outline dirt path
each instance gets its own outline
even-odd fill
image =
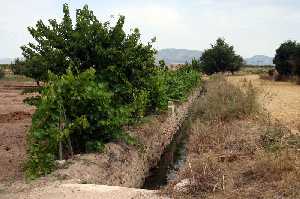
[[[290,82],[277,82],[266,80],[260,79],[258,75],[248,75],[244,76],[232,76],[228,77],[230,81],[235,83],[239,82],[244,79],[250,80],[255,86],[259,88],[260,100],[264,108],[266,108],[273,118],[277,119],[281,122],[286,125],[291,129],[296,131],[299,127],[300,123],[300,86],[294,84]]]
[[[16,195],[6,195],[3,199],[51,199],[55,198],[56,199],[81,199],[85,198],[92,199],[148,199],[167,199],[167,198],[159,195],[154,191],[139,189],[129,188],[123,187],[102,185],[88,184],[62,184],[58,185],[50,186],[38,188],[27,194],[23,194],[22,196]]]
[[[31,121],[31,116],[34,111],[34,108],[30,106],[24,105],[23,100],[26,96],[21,94],[22,90],[27,87],[33,86],[34,84],[30,82],[26,82],[0,81],[0,184],[5,181],[10,180],[14,180],[22,177],[22,164],[24,160],[25,156],[26,148],[25,144],[26,142],[26,131],[30,125]]]

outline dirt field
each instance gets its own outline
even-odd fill
[[[240,82],[244,79],[250,80],[255,86],[259,88],[260,101],[265,109],[270,113],[273,118],[278,119],[282,123],[288,126],[292,131],[296,131],[300,124],[300,86],[290,82],[276,82],[268,80],[264,80],[260,79],[258,75],[246,75],[244,76],[230,76],[228,80],[235,82],[235,83]]]
[[[13,180],[22,177],[22,163],[25,157],[26,147],[25,148],[26,136],[26,131],[30,125],[31,121],[31,116],[34,111],[34,108],[30,106],[24,105],[23,100],[26,96],[21,94],[22,90],[27,87],[31,87],[35,84],[31,82],[25,82],[4,81],[0,81],[0,148],[0,183],[9,180]]]

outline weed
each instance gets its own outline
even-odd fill
[[[234,85],[226,81],[224,77],[220,75],[216,75],[211,78],[206,84],[207,92],[198,103],[194,109],[194,113],[204,120],[209,121],[229,121],[233,119],[242,118],[258,112],[259,110],[259,105],[257,101],[257,95],[256,91],[251,82],[244,82],[241,87]]]

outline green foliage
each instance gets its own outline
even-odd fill
[[[102,152],[104,150],[104,146],[103,142],[99,141],[87,141],[86,144],[86,151],[89,152]]]
[[[167,92],[170,100],[174,100],[181,101],[185,100],[187,97],[189,92],[198,84],[200,79],[200,75],[199,72],[194,69],[193,68],[193,64],[189,65],[186,65],[179,69],[175,71],[170,71],[168,77],[168,83]]]
[[[290,41],[290,40],[281,44],[279,48],[276,50],[276,54],[274,59],[273,62],[276,66],[275,67],[279,74],[282,75],[288,76],[295,75],[300,76],[300,44],[295,41]]]
[[[32,126],[30,130],[28,139],[29,153],[30,157],[27,163],[27,168],[28,175],[33,177],[46,174],[52,171],[54,167],[54,161],[57,157],[59,142],[67,143],[66,141],[70,138],[74,152],[87,152],[83,149],[91,150],[96,145],[87,143],[98,143],[97,146],[102,142],[116,138],[121,131],[120,126],[127,122],[129,117],[129,109],[126,107],[114,107],[112,104],[113,93],[109,92],[107,86],[95,81],[96,77],[94,68],[88,70],[75,76],[69,69],[67,74],[60,77],[51,74],[49,82],[43,90],[41,99],[37,106],[37,110],[33,116],[32,122]]]
[[[30,62],[29,60],[26,61],[22,59],[16,58],[13,63],[11,63],[10,67],[12,71],[15,75],[20,75],[32,78],[36,81],[39,86],[40,81],[44,80],[46,78],[47,70],[48,69],[41,69],[39,63],[35,63],[34,59],[33,58]]]
[[[102,83],[98,83],[95,69],[89,69],[79,74],[75,74],[69,69],[65,75],[59,76],[50,73],[50,80],[43,89],[41,93],[41,98],[36,101],[37,105],[37,110],[33,116],[32,123],[28,138],[29,153],[30,157],[27,163],[27,176],[34,177],[50,173],[55,167],[54,160],[58,159],[58,151],[59,143],[63,142],[64,151],[68,150],[70,142],[75,153],[101,151],[103,148],[104,143],[117,139],[121,139],[130,144],[137,144],[136,140],[122,131],[122,126],[143,117],[147,111],[158,111],[166,108],[169,100],[183,100],[187,97],[188,93],[199,82],[199,73],[187,66],[177,71],[168,71],[157,68],[154,76],[152,76],[148,83],[148,90],[139,90],[134,92],[133,97],[134,99],[132,104],[128,105],[115,104],[113,100],[115,96],[109,89],[107,85]]]
[[[22,61],[22,60],[18,58],[14,60],[15,61],[11,63],[10,67],[12,71],[15,75],[24,75],[25,73],[24,69],[25,69],[24,65],[24,61]]]
[[[284,75],[288,75],[286,76],[292,75],[292,67],[290,63],[289,64],[289,60],[294,53],[297,45],[298,44],[294,41],[287,41],[280,45],[280,47],[276,50],[276,54],[274,59],[273,62],[276,66],[275,67],[279,74]]]
[[[37,106],[41,98],[40,96],[31,96],[33,97],[28,97],[23,100],[23,102],[29,105],[33,106]]]
[[[4,78],[5,74],[3,67],[0,67],[0,79]]]
[[[144,117],[145,114],[147,110],[147,106],[149,105],[149,91],[143,90],[138,91],[134,92],[133,97],[134,97],[134,101],[132,105],[133,111],[134,109],[133,116],[134,114],[137,119]]]
[[[192,59],[192,61],[190,65],[192,69],[199,70],[201,67],[201,61],[198,59],[194,59],[196,58]]]
[[[72,25],[68,7],[64,4],[64,18],[59,24],[54,20],[49,20],[50,26],[44,25],[42,21],[37,22],[36,28],[29,28],[30,32],[35,39],[37,44],[30,44],[22,47],[25,59],[16,70],[20,68],[25,71],[30,71],[27,75],[38,81],[45,81],[45,85],[42,89],[40,99],[28,99],[28,103],[37,104],[37,110],[33,116],[32,123],[28,138],[29,156],[27,163],[27,173],[29,177],[37,177],[51,172],[55,167],[54,161],[59,157],[59,147],[62,142],[63,158],[68,158],[68,154],[101,151],[105,143],[118,139],[122,139],[129,144],[137,144],[136,140],[121,130],[123,126],[137,121],[146,115],[166,109],[169,100],[184,100],[192,88],[197,85],[200,73],[188,66],[176,71],[168,71],[164,62],[160,62],[159,66],[155,66],[154,60],[155,51],[149,42],[146,46],[140,42],[140,33],[136,28],[131,34],[126,35],[123,29],[125,17],[120,17],[115,26],[111,27],[109,22],[100,23],[86,5],[85,7],[76,11],[76,24]]]
[[[151,77],[147,83],[149,92],[150,90],[150,111],[156,111],[160,110],[165,109],[167,108],[169,97],[168,99],[167,88],[167,78],[168,72],[165,70],[160,68],[156,68],[154,71],[154,75]]]
[[[204,51],[200,59],[201,63],[201,70],[205,73],[209,75],[214,74],[212,73],[224,72],[229,71],[233,73],[239,70],[243,63],[243,60],[241,56],[235,54],[234,48],[228,44],[226,43],[224,39],[218,38],[215,45],[211,45],[211,48]]]
[[[123,103],[128,104],[134,101],[132,94],[136,89],[140,90],[145,88],[145,83],[153,70],[155,60],[154,56],[156,52],[152,47],[151,41],[146,46],[140,42],[140,34],[138,29],[134,29],[128,36],[123,29],[126,17],[120,16],[113,28],[109,22],[101,23],[86,4],[83,8],[76,11],[76,22],[74,25],[72,22],[68,5],[64,4],[63,10],[64,16],[60,24],[54,19],[49,19],[49,25],[44,24],[42,21],[38,21],[35,27],[29,27],[28,30],[34,39],[36,44],[30,43],[22,48],[25,59],[25,66],[29,68],[30,73],[27,75],[39,81],[47,81],[47,71],[50,70],[53,74],[61,75],[65,73],[67,68],[71,65],[76,66],[78,72],[84,71],[92,66],[96,71],[98,79],[103,82],[107,82],[109,88],[116,96],[117,103]]]

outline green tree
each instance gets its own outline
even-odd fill
[[[216,42],[216,44],[212,44],[210,49],[205,50],[202,55],[200,59],[201,63],[201,70],[205,73],[210,75],[211,74],[219,72],[224,72],[229,71],[233,73],[239,70],[243,63],[243,60],[241,56],[235,54],[234,47],[226,43],[224,39],[220,38],[218,38]]]
[[[54,159],[67,158],[69,154],[99,150],[106,143],[116,139],[121,139],[133,143],[133,138],[125,134],[122,127],[131,123],[151,112],[163,109],[167,107],[169,99],[180,100],[185,98],[190,90],[198,83],[199,73],[191,68],[187,68],[176,71],[169,72],[164,62],[160,62],[159,66],[155,66],[155,52],[150,41],[146,46],[140,42],[140,34],[137,28],[131,34],[126,35],[123,28],[125,18],[121,16],[114,27],[110,27],[110,22],[100,23],[86,5],[76,12],[76,24],[72,25],[68,5],[64,4],[64,18],[59,24],[54,20],[49,20],[49,26],[44,25],[42,21],[38,22],[35,28],[28,28],[35,40],[35,44],[30,43],[22,47],[25,60],[25,68],[35,80],[48,81],[41,89],[41,96],[37,103],[37,108],[33,116],[31,128],[28,135],[29,157],[27,163],[27,173],[29,177],[35,177],[49,173],[55,168]]]
[[[290,40],[281,44],[279,48],[276,50],[276,54],[274,59],[273,62],[277,71],[280,75],[284,75],[289,76],[293,74],[293,67],[292,60],[293,56],[295,61],[296,56],[295,58],[296,53],[297,45],[296,41],[290,41]]]
[[[32,125],[29,132],[28,138],[29,154],[29,158],[27,162],[27,175],[33,177],[46,174],[50,172],[54,169],[54,160],[59,158],[59,143],[62,143],[63,151],[79,153],[99,148],[103,143],[122,136],[122,131],[121,126],[127,123],[129,118],[130,110],[127,106],[114,108],[112,98],[114,94],[109,91],[106,85],[96,81],[95,69],[88,69],[78,75],[74,75],[71,70],[67,70],[66,74],[59,76],[50,73],[49,81],[42,90],[41,99],[37,105],[37,109],[32,118]],[[67,153],[61,152],[61,158],[66,158]]]
[[[126,34],[123,28],[125,20],[125,16],[120,16],[117,21],[115,26],[111,26],[110,22],[101,23],[86,4],[83,8],[76,11],[76,22],[74,25],[71,18],[68,5],[64,3],[63,10],[64,16],[60,24],[54,19],[49,19],[49,25],[44,24],[42,21],[38,21],[35,27],[28,27],[30,33],[36,42],[20,47],[22,48],[26,66],[31,69],[27,75],[39,81],[47,81],[48,70],[55,74],[60,75],[65,74],[67,68],[71,65],[76,67],[72,72],[81,72],[91,67],[95,69],[99,81],[107,82],[111,91],[117,94],[115,100],[119,102],[129,103],[134,100],[133,93],[135,90],[144,89],[147,80],[151,75],[155,69],[155,56],[156,52],[152,45],[153,40],[145,45],[140,42],[140,34],[138,29],[134,29],[130,34]]]
[[[0,79],[2,79],[5,75],[4,69],[1,65],[0,67]]]
[[[298,43],[296,47],[294,55],[292,57],[293,62],[292,60],[292,62],[294,74],[298,76],[299,78],[300,76],[300,44]],[[300,79],[299,80],[300,82]]]

